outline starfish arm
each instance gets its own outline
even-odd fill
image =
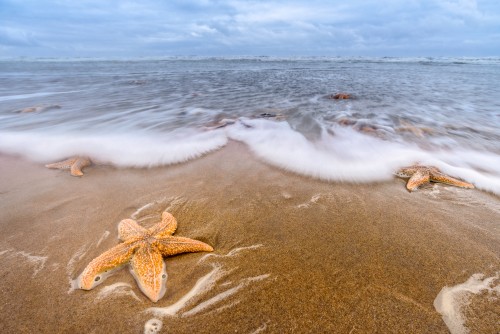
[[[104,281],[107,272],[124,264],[129,261],[137,247],[137,243],[121,243],[110,249],[91,261],[81,274],[78,280],[79,287],[85,290],[89,290],[93,288]]]
[[[472,189],[475,188],[473,184],[462,181],[438,172],[431,173],[430,180],[434,182],[438,182],[447,184],[459,187]]]
[[[430,181],[430,176],[428,172],[420,171],[422,170],[417,170],[409,179],[406,188],[410,191],[416,190],[418,187]]]
[[[84,158],[80,157],[76,159],[76,161],[72,164],[71,169],[71,175],[76,176],[83,176],[83,174],[82,169],[85,167],[90,165],[91,163],[89,159],[88,158]]]
[[[403,167],[401,168],[395,173],[397,176],[405,178],[406,177],[410,177],[418,171],[422,169],[418,166],[410,166],[408,167]]]
[[[165,237],[170,236],[174,233],[177,227],[177,222],[173,215],[166,211],[165,210],[162,214],[162,218],[161,222],[155,225],[148,230],[149,232],[157,238],[161,238]]]
[[[157,239],[154,243],[155,247],[156,246],[163,256],[170,256],[183,253],[190,252],[198,252],[202,251],[211,252],[213,251],[213,247],[203,242],[196,240],[188,238],[182,237],[171,237],[165,237],[167,238]]]
[[[151,301],[156,302],[164,295],[166,290],[165,285],[167,277],[165,265],[161,253],[154,247],[148,244],[143,244],[143,246],[139,248],[132,258],[131,263],[132,273],[140,289]]]
[[[125,241],[134,238],[140,237],[146,234],[147,230],[143,227],[138,224],[135,220],[129,219],[124,219],[119,223],[118,228],[119,239],[123,241]]]
[[[45,167],[53,169],[70,169],[75,162],[76,162],[77,158],[69,158],[71,159],[66,159],[66,160],[54,163],[45,165]]]

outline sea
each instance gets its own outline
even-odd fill
[[[194,57],[183,57],[123,59],[35,59],[21,58],[0,60],[0,153],[15,155],[41,163],[53,162],[76,155],[89,156],[94,162],[122,167],[144,168],[184,163],[223,148],[231,141],[243,142],[256,158],[281,169],[326,181],[356,183],[379,182],[390,180],[398,168],[415,164],[436,166],[446,173],[472,183],[481,190],[500,195],[500,58],[389,58],[303,57],[286,58],[268,57]],[[349,93],[350,99],[333,99],[336,93]]]

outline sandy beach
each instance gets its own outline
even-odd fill
[[[87,166],[84,177],[71,177],[67,171],[49,170],[41,164],[6,155],[0,156],[0,322],[4,333],[143,333],[150,318],[162,324],[162,333],[448,333],[448,328],[433,304],[441,289],[464,283],[475,273],[494,278],[500,270],[500,198],[489,193],[435,184],[410,194],[405,188],[405,180],[396,178],[384,183],[359,184],[326,182],[298,175],[268,165],[255,158],[244,144],[232,142],[222,149],[186,163],[148,169],[118,168],[102,165]],[[142,294],[127,267],[120,269],[92,291],[75,290],[71,283],[92,259],[117,244],[117,223],[123,219],[132,217],[147,228],[158,221],[163,210],[172,212],[179,224],[176,235],[200,240],[214,246],[214,253],[195,253],[166,258],[168,278],[166,295],[155,304]],[[499,290],[474,294],[464,312],[465,326],[473,333],[496,333],[500,331]]]

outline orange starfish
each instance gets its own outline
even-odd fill
[[[334,94],[330,95],[330,98],[333,99],[350,99],[351,97],[351,95],[346,93],[336,93],[338,94]]]
[[[59,162],[45,165],[45,167],[53,169],[70,169],[70,171],[71,175],[76,176],[83,176],[82,168],[89,166],[91,163],[90,159],[86,157],[75,157]]]
[[[404,167],[400,169],[395,173],[397,177],[407,178],[409,177],[406,187],[410,191],[416,190],[420,185],[430,182],[436,182],[443,183],[459,187],[466,188],[474,188],[474,185],[454,178],[444,174],[440,172],[438,168],[430,166],[431,167],[415,165],[408,167]]]
[[[89,290],[102,283],[109,274],[111,270],[130,262],[132,273],[141,291],[151,300],[155,302],[162,298],[166,290],[165,286],[167,275],[163,256],[170,256],[187,252],[214,251],[211,246],[203,242],[187,238],[172,236],[177,227],[177,221],[171,214],[165,211],[162,215],[162,221],[147,230],[132,219],[122,220],[118,226],[119,239],[124,241],[91,261],[81,274],[78,280],[79,288]]]

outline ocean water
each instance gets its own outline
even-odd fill
[[[500,195],[500,58],[273,58],[267,57],[223,58],[179,57],[155,59],[4,59],[0,61],[0,152],[19,155],[38,162],[51,162],[74,155],[86,155],[96,162],[127,167],[145,167],[182,163],[223,147],[232,139],[245,143],[258,159],[293,172],[330,181],[351,182],[376,182],[390,179],[397,168],[416,163],[433,165],[452,175],[473,183],[480,189]],[[353,99],[337,100],[328,97],[339,92],[351,93]]]

